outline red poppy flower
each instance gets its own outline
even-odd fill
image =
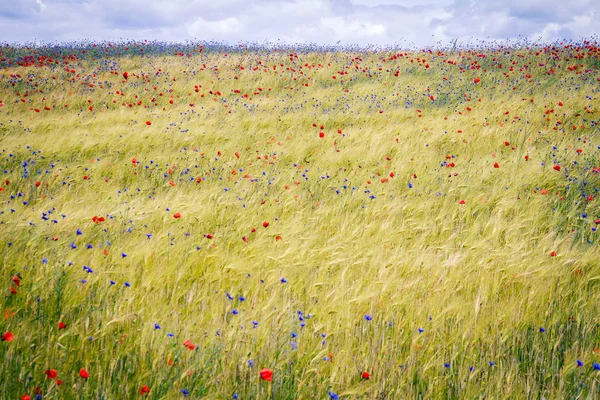
[[[559,101],[558,104],[558,106],[563,106],[563,102],[561,101]]]
[[[550,254],[551,257],[556,257],[557,255],[556,251],[552,251]]]
[[[244,237],[243,235],[242,240],[247,243],[248,241],[247,237],[245,235]]]
[[[325,136],[325,132],[319,132],[319,136],[322,140]]]
[[[17,275],[16,275],[12,277],[13,284],[18,287],[19,285],[20,287],[20,277]]]
[[[146,121],[146,125],[150,126],[151,125],[151,121]]]
[[[15,295],[18,294],[17,290],[13,287],[11,285],[10,290],[11,294]]]
[[[150,389],[146,384],[145,386],[143,386],[140,390],[140,394],[144,395],[149,393]]]
[[[265,223],[264,221],[262,225],[265,229],[266,228],[269,226],[269,222],[265,221]]]
[[[124,79],[126,79],[127,81],[128,77],[128,72],[124,72],[123,75]]]
[[[459,204],[463,205],[466,204],[465,200],[461,199],[459,202]]]
[[[47,378],[52,379],[56,379],[58,375],[58,374],[57,370],[51,369],[49,369],[45,371]]]
[[[495,167],[493,168],[499,168],[499,165],[496,161],[493,166]]]
[[[196,346],[188,339],[186,339],[182,344],[190,350],[194,350]]]
[[[272,381],[273,373],[273,371],[269,369],[265,368],[260,371],[260,378],[263,380],[270,382]]]
[[[56,384],[58,386],[62,385],[63,383],[64,382],[60,379],[57,379]]]
[[[2,341],[6,342],[10,342],[14,340],[14,334],[10,332],[7,332],[2,335]]]
[[[41,184],[41,182],[37,181],[35,183],[36,188],[37,186],[38,188]]]
[[[476,77],[474,80],[475,85],[476,84],[480,82],[480,78]]]
[[[90,374],[85,368],[81,368],[79,371],[79,376],[83,378],[84,379],[86,379],[90,377]]]
[[[180,218],[181,216],[182,215],[178,212],[176,213],[172,216],[176,219]]]
[[[361,374],[362,379],[368,380],[369,378],[370,380],[370,373],[366,371]]]
[[[553,169],[557,171],[560,171],[561,169],[562,168],[558,165],[554,165]]]
[[[61,330],[66,328],[66,324],[61,321],[61,322],[58,323],[58,329]]]
[[[28,394],[24,394],[21,398],[21,400],[31,400],[31,396],[27,395]]]

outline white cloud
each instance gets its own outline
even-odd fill
[[[46,6],[42,1],[43,0],[36,0],[36,3],[39,7],[40,12],[45,11],[43,10],[47,7]]]
[[[384,45],[396,43],[403,45],[428,46],[458,38],[461,43],[471,42],[483,39],[493,40],[519,37],[549,40],[589,37],[598,32],[598,20],[600,4],[597,0],[515,0],[494,1],[474,0],[313,0],[128,0],[19,0],[11,3],[0,0],[0,27],[3,41],[23,42],[35,39],[49,41],[67,41],[88,38],[92,40],[140,39],[177,41],[194,40],[214,40],[235,43],[240,41],[255,42],[271,41],[304,42],[323,44],[347,43]]]

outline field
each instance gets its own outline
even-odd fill
[[[0,286],[1,291],[0,398],[86,399],[171,398],[297,399],[491,398],[598,398],[600,394],[600,198],[600,46],[584,41],[538,45],[531,43],[443,49],[266,48],[247,45],[137,43],[83,43],[58,46],[2,46],[0,58]]]

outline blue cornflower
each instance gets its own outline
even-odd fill
[[[42,261],[43,264],[48,264],[48,259],[47,258],[43,258]]]
[[[122,259],[123,258],[127,257],[127,254],[125,253],[120,254],[122,255]]]
[[[281,283],[287,283],[287,280],[285,278],[281,278],[280,282],[281,280]]]
[[[237,309],[233,309],[232,312],[233,315],[238,315],[238,310]]]
[[[258,327],[259,323],[260,322],[254,321],[252,321],[253,327],[256,328]]]
[[[489,363],[490,367],[494,367],[495,366],[495,362],[491,361],[489,361]]]
[[[450,363],[445,363],[444,366],[446,368],[450,368],[451,364],[450,366]]]
[[[229,300],[233,300],[234,298],[227,292],[226,291],[226,296]]]
[[[543,333],[546,332],[545,328],[541,327],[539,328],[539,332]]]
[[[367,314],[366,315],[365,313],[364,318],[366,321],[370,321],[372,320],[372,316]]]
[[[154,324],[154,329],[157,330],[157,329],[161,329],[161,326],[157,323]]]
[[[339,396],[334,392],[328,391],[328,394],[330,398],[330,400],[339,400]]]
[[[82,235],[82,231],[79,229],[76,230],[76,235]]]
[[[129,282],[126,282],[124,283],[125,287],[130,287],[131,286]]]
[[[600,372],[600,363],[594,363],[593,366],[594,370],[599,370]]]
[[[249,367],[253,367],[254,365],[254,361],[250,359],[249,361],[248,359],[248,365]]]
[[[187,396],[191,393],[186,389],[181,389],[180,392],[185,396]]]
[[[584,365],[584,364],[581,360],[577,360],[576,362],[578,367],[583,367]]]
[[[418,332],[421,333],[425,332],[424,331],[424,329],[420,328],[418,328]]]
[[[291,332],[291,334],[292,338],[296,338],[298,336],[297,333],[293,332]]]
[[[110,279],[110,284],[113,285],[117,284],[116,283],[115,281],[111,280]]]
[[[167,336],[170,337],[174,337],[174,334],[172,333],[167,333]]]

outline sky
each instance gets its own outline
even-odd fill
[[[460,45],[474,45],[482,41],[496,41],[506,39],[527,39],[537,42],[550,42],[563,39],[597,38],[600,28],[600,0],[514,0],[496,1],[472,0],[184,0],[0,0],[0,41],[11,43],[43,42],[58,43],[88,39],[93,41],[150,40],[183,42],[188,41],[214,41],[230,43],[295,43],[375,45],[379,46],[396,45],[407,48],[446,45],[456,39]]]

